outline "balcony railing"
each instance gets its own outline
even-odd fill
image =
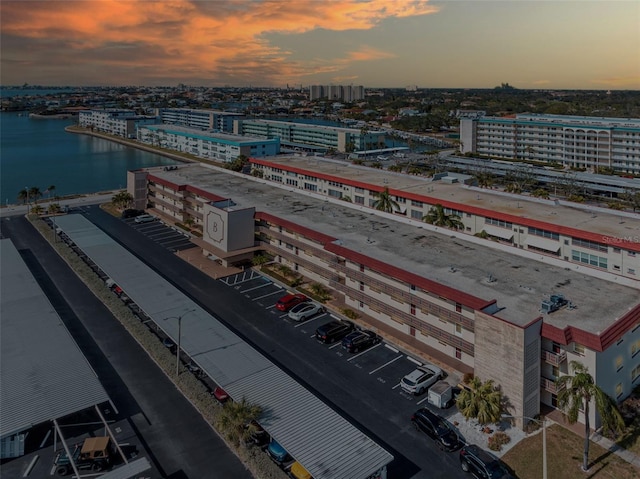
[[[553,394],[557,394],[561,389],[558,388],[556,383],[555,380],[553,380],[543,377],[541,377],[541,388]]]
[[[566,355],[566,351],[562,351],[558,353],[555,353],[550,351],[542,350],[540,355],[545,362],[554,366],[559,366],[562,362],[566,360],[567,356]]]

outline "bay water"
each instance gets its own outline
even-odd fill
[[[135,169],[154,166],[173,165],[175,161],[156,154],[143,151],[91,136],[66,132],[65,127],[73,124],[75,120],[63,119],[31,119],[27,113],[4,112],[0,114],[0,203],[5,204],[13,204],[18,202],[17,198],[20,191],[26,188],[37,187],[44,193],[51,184],[55,186],[54,195],[61,196],[92,193],[117,189],[126,187],[126,171]],[[48,195],[44,194],[42,199],[47,199]]]

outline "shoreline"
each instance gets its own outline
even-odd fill
[[[117,143],[151,153],[153,153],[170,159],[184,163],[199,163],[200,161],[184,157],[180,155],[156,149],[155,147],[140,143],[136,140],[130,140],[123,138],[115,137],[101,133],[85,129],[76,125],[72,125],[65,127],[65,131],[71,133],[88,135]]]

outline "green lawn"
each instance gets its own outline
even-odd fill
[[[640,470],[596,444],[592,442],[589,453],[590,470],[587,474],[581,470],[583,447],[583,438],[557,424],[547,428],[547,452],[548,478],[577,479],[593,478],[612,479],[635,479],[640,477]],[[516,474],[519,479],[540,479],[542,475],[542,433],[524,439],[505,454],[502,459]]]

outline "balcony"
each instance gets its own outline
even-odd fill
[[[541,377],[541,388],[553,394],[557,394],[560,390],[557,386],[555,380],[553,380],[543,377]]]
[[[545,362],[554,366],[558,366],[566,360],[566,351],[562,351],[558,353],[555,353],[550,351],[542,350],[541,353],[541,357]]]

